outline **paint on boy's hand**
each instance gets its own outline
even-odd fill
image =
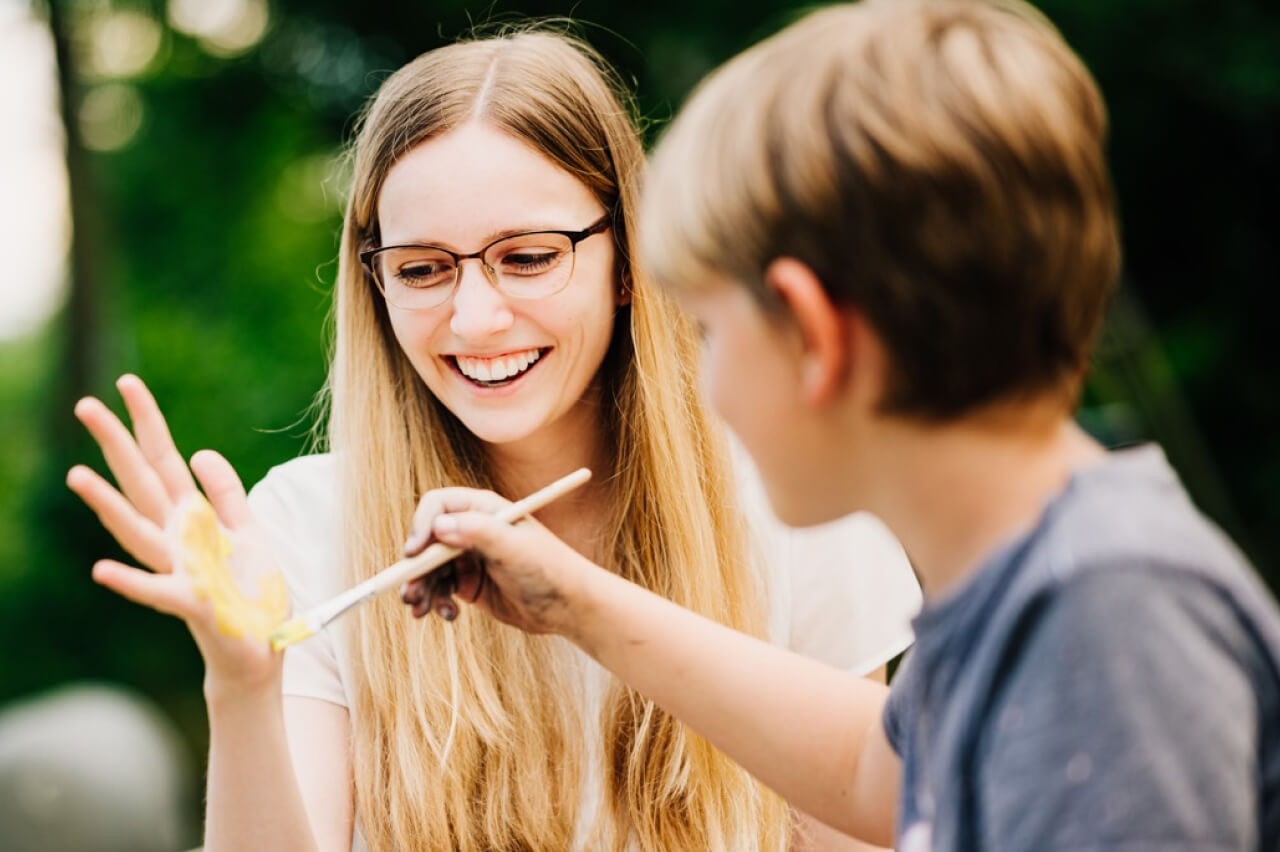
[[[256,575],[256,596],[248,596],[233,572],[233,544],[220,526],[213,508],[204,497],[197,495],[180,505],[175,521],[177,549],[175,565],[189,577],[196,597],[211,602],[219,631],[230,638],[249,637],[265,641],[270,633],[289,615],[288,595],[283,577],[278,570]]]

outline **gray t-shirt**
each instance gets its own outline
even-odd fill
[[[1192,505],[1158,447],[1149,446],[1110,454],[1103,464],[1080,472],[1047,508],[1034,532],[1003,548],[960,588],[927,605],[915,622],[917,644],[894,683],[884,719],[888,739],[904,762],[898,842],[899,852],[991,850],[1123,850],[1129,852],[1204,850],[1280,851],[1280,612],[1244,558]]]

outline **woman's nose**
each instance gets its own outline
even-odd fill
[[[481,340],[506,330],[512,325],[514,317],[505,297],[496,287],[483,267],[483,260],[472,263],[463,263],[459,270],[459,280],[453,296],[450,328],[460,339]]]

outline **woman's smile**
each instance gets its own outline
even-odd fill
[[[455,354],[446,354],[444,359],[458,376],[478,389],[490,389],[507,388],[521,382],[551,351],[553,347],[541,347],[518,350],[487,356]]]

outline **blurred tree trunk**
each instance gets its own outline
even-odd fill
[[[55,47],[61,113],[65,136],[72,237],[69,261],[68,299],[60,325],[57,380],[49,396],[49,436],[56,449],[68,449],[74,442],[79,430],[69,414],[77,398],[100,388],[108,331],[103,317],[108,300],[106,289],[107,269],[101,210],[94,184],[92,164],[83,145],[76,116],[81,94],[70,43],[66,3],[48,0],[45,6]]]

